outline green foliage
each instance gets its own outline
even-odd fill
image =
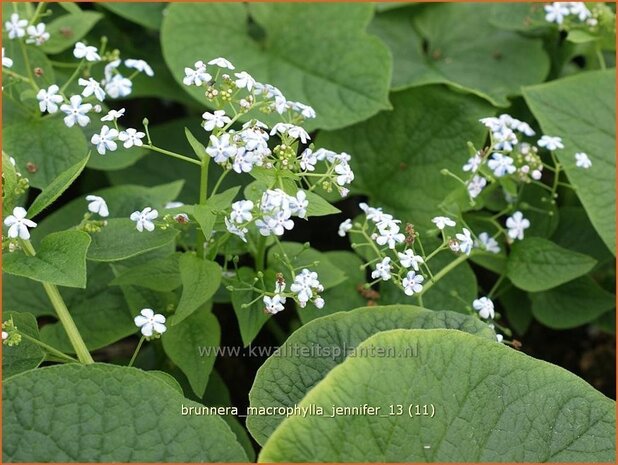
[[[45,358],[45,353],[40,346],[28,339],[29,337],[39,341],[39,331],[35,317],[29,313],[21,313],[6,311],[3,314],[3,322],[12,321],[14,326],[22,336],[18,345],[5,345],[3,348],[2,367],[3,379],[5,380],[20,373],[36,368],[42,363]]]
[[[362,343],[358,349],[391,348],[399,353],[416,346],[417,355],[403,364],[399,357],[351,357],[335,368],[298,403],[300,407],[316,405],[331,413],[333,406],[355,406],[365,404],[381,408],[380,414],[388,415],[391,405],[402,405],[404,414],[379,418],[381,427],[375,428],[377,417],[368,415],[327,417],[316,415],[289,417],[270,437],[259,457],[260,462],[365,461],[386,462],[505,461],[613,461],[615,444],[615,403],[597,392],[576,376],[548,363],[536,360],[491,341],[452,330],[408,330],[400,329],[376,334]],[[410,418],[409,412],[415,413],[415,405],[428,406],[428,414]],[[512,438],[527,438],[525,448]]]
[[[67,49],[72,46],[89,32],[102,17],[102,15],[96,12],[80,11],[72,14],[65,15],[58,17],[48,24],[46,29],[50,34],[50,39],[41,47],[44,52],[52,54],[57,54]]]

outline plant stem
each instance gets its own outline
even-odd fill
[[[79,360],[83,364],[92,364],[94,362],[79,332],[59,291],[55,285],[47,282],[42,282],[43,286],[52,304],[61,323],[65,330]],[[23,251],[29,256],[35,256],[36,252],[30,241],[22,240]]]
[[[26,68],[28,75],[30,84],[37,93],[39,88],[34,79],[33,70],[31,66],[30,62],[25,45],[24,45],[23,41],[19,41],[19,44]]]
[[[142,336],[136,348],[130,361],[128,365],[128,367],[132,367],[139,352],[142,346],[145,339],[145,338],[146,337]]]
[[[450,263],[444,267],[437,273],[434,276],[433,280],[429,282],[424,286],[422,290],[418,295],[421,296],[431,288],[435,284],[446,275],[455,268],[462,263],[468,259],[467,255],[463,254],[458,257]]]
[[[67,88],[71,83],[79,74],[81,70],[84,63],[84,59],[82,59],[82,60],[77,67],[73,73],[69,78],[63,85],[60,90],[60,93],[63,94]]]
[[[33,343],[38,345],[46,351],[51,354],[65,361],[72,362],[78,362],[80,361],[58,350],[51,346],[46,344],[41,341],[26,334],[20,331],[19,330],[19,334],[25,339]]]
[[[264,271],[265,267],[265,256],[266,236],[259,235],[261,236],[258,239],[256,255],[255,259],[256,267],[257,271]]]
[[[229,172],[228,170],[225,170],[220,176],[215,185],[211,194],[211,197],[215,195],[217,192],[223,181]]]
[[[143,147],[150,150],[163,154],[194,164],[202,166],[202,164],[199,160],[187,157],[183,155],[173,152],[151,145],[146,145],[146,143]]]
[[[199,197],[198,201],[199,205],[204,205],[208,198],[208,177],[210,157],[205,157],[201,160],[200,179],[200,184]],[[196,252],[199,257],[204,257],[205,253],[204,246],[206,239],[204,232],[199,228],[196,235]]]
[[[33,25],[37,21],[41,14],[45,6],[45,2],[40,2],[37,6],[37,7],[29,23],[29,25]]]

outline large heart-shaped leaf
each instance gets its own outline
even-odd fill
[[[169,6],[161,31],[164,56],[174,76],[180,83],[184,75],[183,69],[197,61],[223,56],[231,60],[239,70],[245,70],[262,82],[267,82],[279,87],[288,99],[301,101],[314,107],[318,116],[311,126],[331,129],[338,128],[361,121],[390,106],[388,100],[391,60],[388,50],[378,39],[369,35],[365,30],[373,14],[373,7],[369,4],[284,4],[196,3]],[[205,102],[202,89],[186,89],[201,102]]]
[[[91,240],[87,233],[80,231],[71,230],[51,234],[42,241],[35,256],[28,256],[21,252],[15,252],[4,256],[3,270],[8,273],[29,278],[36,281],[45,282],[62,286],[86,288],[86,256]]]
[[[99,5],[109,10],[126,19],[151,29],[160,30],[164,12],[167,5],[164,3],[138,3],[128,2],[126,3],[100,3]]]
[[[451,328],[472,333],[487,339],[495,340],[495,335],[492,330],[478,319],[447,311],[433,311],[411,306],[387,306],[367,307],[331,315],[311,321],[292,334],[279,350],[279,355],[270,357],[259,370],[249,396],[251,407],[290,407],[296,404],[335,367],[346,359],[360,343],[375,333],[396,328]],[[253,415],[248,417],[247,424],[251,433],[257,441],[263,444],[285,417],[278,415]],[[403,365],[401,357],[398,362]]]
[[[485,129],[478,123],[478,119],[492,114],[494,110],[486,103],[474,96],[453,93],[443,86],[425,86],[391,94],[394,111],[381,114],[363,123],[335,132],[321,133],[317,140],[319,146],[350,153],[356,178],[353,185],[355,190],[369,195],[372,202],[380,204],[400,215],[399,220],[413,222],[420,232],[432,226],[430,219],[440,213],[438,206],[458,184],[451,178],[440,173],[444,168],[459,173],[467,157],[467,140],[480,146],[486,134]]]
[[[404,10],[397,10],[379,14],[372,22],[370,29],[386,42],[393,54],[394,66],[392,86],[396,89],[431,83],[444,83],[457,89],[476,94],[497,106],[509,106],[508,97],[521,94],[521,86],[542,82],[549,70],[549,59],[543,48],[541,39],[525,37],[513,32],[502,31],[489,23],[492,4],[468,3],[443,3],[427,7],[419,12],[416,8]]]
[[[615,458],[615,403],[576,376],[556,366],[532,358],[498,343],[453,330],[398,330],[378,333],[361,344],[359,350],[384,350],[397,355],[415,347],[418,355],[404,361],[396,356],[351,357],[330,372],[299,404],[300,408],[311,406],[324,409],[324,415],[293,416],[284,421],[267,442],[259,457],[260,462],[337,462],[341,461],[386,462],[613,462]],[[357,407],[359,413],[330,417],[333,408]],[[377,414],[363,414],[362,405],[381,409]]]
[[[182,408],[201,409],[201,405],[185,398],[159,377],[137,369],[99,364],[85,366],[71,364],[28,371],[3,383],[3,424],[5,428],[3,440],[3,460],[7,462],[201,462],[247,461],[246,454],[225,422],[217,416],[183,415]]]
[[[616,232],[614,219],[616,215],[616,143],[615,70],[608,70],[583,73],[548,83],[524,88],[524,97],[541,126],[544,133],[563,138],[565,149],[556,151],[558,159],[564,167],[570,182],[574,187],[593,225],[610,250],[615,254],[616,248],[615,240]],[[575,164],[575,152],[586,152],[593,163],[589,169],[578,168]]]

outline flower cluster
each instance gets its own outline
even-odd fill
[[[284,305],[288,298],[292,298],[301,308],[305,308],[310,301],[316,308],[320,309],[324,307],[325,303],[324,299],[319,295],[324,289],[323,285],[319,281],[317,272],[304,268],[301,272],[294,277],[294,280],[290,287],[290,292],[286,292],[286,283],[281,274],[278,274],[273,293],[263,293],[262,297],[265,313],[274,314],[284,310]]]
[[[16,327],[12,318],[2,323],[2,344],[9,346],[15,346],[19,344],[22,340],[22,336],[17,327]]]
[[[585,2],[554,2],[544,6],[545,14],[545,20],[551,23],[555,23],[561,25],[565,20],[567,18],[581,22],[584,22],[590,26],[595,26],[597,23],[597,19],[593,17],[592,13],[587,7]]]

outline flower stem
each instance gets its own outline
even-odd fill
[[[92,364],[94,362],[80,334],[58,289],[55,285],[47,282],[42,282],[43,286],[52,304],[61,323],[65,330],[79,360],[83,364]],[[24,252],[29,256],[35,256],[36,252],[30,241],[24,240],[22,242]]]
[[[229,170],[225,170],[220,176],[215,185],[211,194],[211,197],[215,195],[220,187],[223,181],[227,175],[230,171]]]
[[[82,60],[77,67],[73,73],[60,89],[60,93],[63,94],[71,83],[72,83],[79,74],[81,70],[84,63],[84,59],[82,59]]]
[[[468,259],[467,255],[463,254],[458,257],[450,263],[444,267],[437,273],[435,274],[433,279],[424,286],[422,290],[417,296],[420,296],[428,291],[435,284],[446,275],[455,268],[462,263]]]
[[[19,330],[19,334],[25,339],[35,344],[36,344],[42,348],[47,352],[52,355],[64,361],[73,363],[80,361],[62,352],[47,344],[20,331]]]
[[[150,150],[175,158],[194,164],[201,166],[203,164],[199,160],[187,157],[183,155],[160,148],[150,144],[151,145],[144,144],[143,147]]]
[[[200,177],[200,186],[198,202],[199,205],[204,205],[208,198],[208,177],[210,157],[206,156],[201,160]],[[206,239],[204,232],[198,228],[196,236],[196,252],[199,257],[204,257],[205,253],[204,246]]]
[[[132,367],[134,362],[144,342],[146,337],[142,336],[132,356],[128,365],[128,367]]]

